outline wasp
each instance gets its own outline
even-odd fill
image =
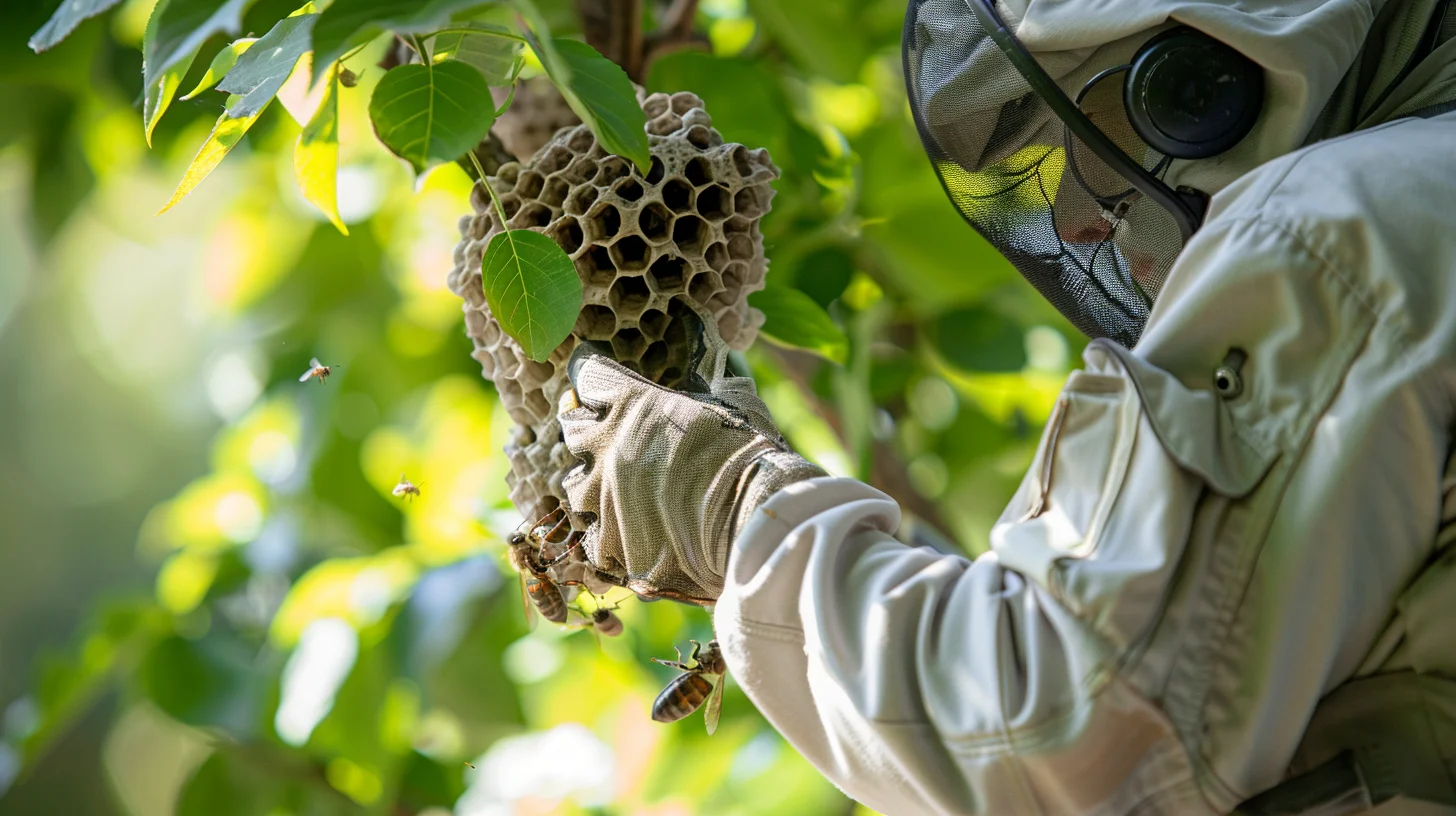
[[[550,568],[566,559],[579,542],[579,537],[574,532],[568,536],[571,541],[564,552],[549,560],[542,560],[538,551],[570,521],[558,508],[533,524],[529,533],[523,533],[518,529],[509,539],[509,554],[511,563],[523,580],[523,602],[529,625],[535,626],[531,609],[532,603],[543,617],[554,623],[563,624],[567,622],[569,609],[558,584],[550,575]],[[551,527],[546,524],[560,512],[560,519]],[[571,581],[564,585],[573,585],[580,582]]]
[[[402,472],[398,483],[392,490],[392,495],[396,497],[404,497],[411,499],[421,496],[420,488],[408,480]]]
[[[317,378],[320,384],[324,384],[328,377],[336,366],[331,366],[322,364],[317,357],[313,357],[310,361],[308,370],[299,378],[299,382],[306,382],[312,378]]]
[[[721,707],[723,683],[727,668],[716,640],[710,641],[705,648],[695,640],[691,642],[694,647],[689,659],[692,665],[683,661],[680,651],[674,646],[678,660],[669,661],[653,658],[656,663],[679,669],[683,672],[669,683],[656,698],[652,707],[652,720],[665,723],[675,722],[691,714],[706,703],[704,718],[707,734],[712,735],[717,728]]]

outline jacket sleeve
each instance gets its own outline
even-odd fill
[[[1135,802],[1146,795],[1134,767],[1158,766],[1161,786],[1186,775],[1176,738],[1158,712],[1114,681],[1100,687],[1095,706],[1087,686],[1107,648],[1055,599],[989,553],[974,561],[904,545],[889,535],[899,524],[899,508],[887,495],[851,479],[821,478],[791,486],[770,500],[740,537],[730,563],[728,589],[715,611],[718,637],[737,680],[769,720],[817,767],[852,797],[886,813],[1088,813],[1107,803]]]

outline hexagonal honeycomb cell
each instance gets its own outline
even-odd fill
[[[669,387],[681,385],[690,367],[686,320],[694,313],[712,321],[725,346],[742,349],[751,344],[764,317],[747,303],[748,294],[763,288],[767,268],[759,222],[769,208],[778,172],[764,150],[723,143],[700,99],[690,92],[642,97],[652,161],[644,175],[628,161],[605,152],[585,125],[566,123],[536,145],[525,145],[514,131],[498,133],[509,150],[530,160],[502,165],[488,181],[502,200],[509,228],[533,229],[551,237],[573,260],[584,287],[583,307],[571,334],[543,364],[529,360],[491,315],[483,294],[479,264],[487,244],[501,229],[488,196],[479,185],[471,194],[472,213],[462,218],[449,285],[463,298],[466,328],[485,377],[494,381],[502,402],[517,425],[505,450],[511,464],[510,497],[524,518],[540,518],[563,502],[562,479],[574,462],[562,442],[554,411],[566,386],[565,363],[582,338],[606,343],[623,365]],[[523,85],[505,119],[555,94],[554,88],[537,89],[531,80]]]

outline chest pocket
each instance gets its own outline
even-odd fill
[[[1130,646],[1156,618],[1186,542],[1198,508],[1210,495],[1239,499],[1255,489],[1273,464],[1278,451],[1246,441],[1223,400],[1210,391],[1189,389],[1176,378],[1107,341],[1094,341],[1083,355],[1087,366],[1070,377],[1056,404],[1027,477],[992,532],[991,544],[998,560],[1046,589],[1066,608],[1105,637],[1119,651]]]

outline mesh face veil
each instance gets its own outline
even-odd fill
[[[1154,149],[1138,134],[1148,133],[1149,119],[1130,120],[1128,110],[1137,110],[1123,72],[1140,72],[1149,61],[1140,59],[1084,77],[1063,71],[1062,82],[1073,89],[1070,96],[1008,29],[989,0],[910,0],[904,31],[903,58],[910,103],[922,141],[951,201],[971,225],[1012,262],[1029,282],[1078,328],[1091,337],[1106,337],[1130,347],[1136,343],[1175,258],[1202,220],[1207,196],[1188,188],[1173,189],[1161,179],[1173,157]],[[1190,94],[1220,104],[1215,83],[1204,83],[1212,93]],[[1186,98],[1190,84],[1185,80],[1177,89]],[[1201,67],[1182,77],[1207,75]],[[1241,110],[1251,101],[1236,99]]]

